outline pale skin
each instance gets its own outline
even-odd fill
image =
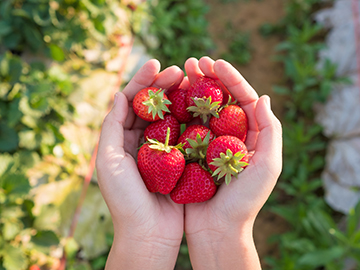
[[[96,164],[100,189],[112,215],[114,227],[114,242],[107,261],[106,269],[174,269],[184,231],[187,240],[192,267],[196,270],[201,269],[213,270],[232,269],[253,270],[262,269],[253,239],[253,225],[257,215],[272,191],[280,174],[282,165],[282,134],[280,122],[271,111],[269,96],[260,97],[235,68],[223,60],[215,61],[206,56],[198,60],[192,57],[185,62],[186,78],[180,68],[173,66],[160,72],[160,63],[156,60],[150,60],[139,70],[122,92],[116,94],[114,107],[106,117],[103,123]],[[148,192],[138,171],[135,158],[139,139],[148,123],[136,117],[131,107],[131,102],[136,93],[144,87],[153,86],[171,90],[180,86],[186,88],[199,76],[205,75],[219,80],[239,102],[249,118],[249,130],[246,145],[254,154],[247,168],[238,176],[233,178],[230,184],[220,186],[215,196],[210,200],[203,203],[183,205],[175,204],[169,196]]]

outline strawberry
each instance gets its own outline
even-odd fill
[[[247,117],[245,113],[241,107],[237,105],[226,105],[219,113],[219,118],[211,117],[209,124],[210,129],[213,131],[216,136],[220,136],[227,135],[238,137],[240,139],[245,142],[246,137],[248,129],[248,121]]]
[[[145,143],[139,150],[137,159],[139,171],[147,188],[151,192],[158,192],[162,194],[169,194],[174,187],[184,171],[185,165],[185,160],[183,155],[180,150],[176,147],[168,145],[170,134],[170,128],[168,128],[165,144],[149,139],[148,138],[149,143]]]
[[[168,108],[171,103],[168,99],[168,97],[164,94],[164,90],[153,87],[146,87],[138,92],[135,96],[133,100],[133,109],[136,115],[146,121],[153,122],[164,118],[164,113],[170,112]]]
[[[185,167],[183,174],[177,184],[175,188],[170,192],[170,197],[174,202],[179,204],[198,203],[206,201],[212,198],[216,194],[217,187],[210,173],[207,171],[197,163],[188,163]]]
[[[192,125],[187,127],[185,131],[182,133],[177,142],[179,144],[183,144],[183,149],[187,154],[189,159],[192,160],[205,159],[206,152],[209,142],[213,140],[215,137],[212,131],[208,128],[204,126],[200,125]]]
[[[168,98],[172,104],[169,107],[169,109],[175,118],[182,124],[182,123],[186,123],[193,119],[192,114],[187,111],[187,107],[186,100],[187,90],[186,90],[179,88],[169,93]]]
[[[212,176],[218,176],[218,181],[225,176],[225,180],[226,184],[229,184],[231,180],[231,177],[236,175],[242,171],[248,164],[248,153],[247,149],[245,145],[239,138],[232,136],[219,136],[209,144],[207,151],[206,160],[209,167],[213,172]]]
[[[168,144],[170,145],[174,145],[176,144],[180,134],[180,125],[176,118],[171,114],[168,114],[164,116],[164,118],[152,123],[145,129],[144,134],[145,139],[147,138],[154,139],[164,144],[166,140],[167,130],[168,126],[170,129],[170,136]]]
[[[221,88],[214,79],[208,77],[202,76],[197,79],[190,87],[187,92],[186,102],[188,106],[187,110],[192,113],[194,117],[200,116],[205,123],[210,115],[217,117],[217,111],[223,100],[223,93]]]

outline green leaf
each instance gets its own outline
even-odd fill
[[[33,150],[39,147],[41,140],[40,135],[35,133],[35,131],[31,130],[25,130],[27,131],[23,131],[19,132],[19,146],[26,149]]]
[[[54,60],[59,61],[63,61],[65,58],[65,54],[62,48],[61,48],[57,45],[53,44],[50,44],[49,47],[51,56]]]
[[[43,253],[48,254],[50,253],[51,247],[57,246],[60,242],[58,237],[57,236],[54,232],[55,231],[46,230],[44,231],[38,231],[35,235],[31,237],[31,243],[33,244],[33,248]]]
[[[4,222],[3,229],[2,233],[5,240],[11,240],[21,231],[23,227],[21,223],[17,220],[14,220],[10,221],[8,220]]]
[[[10,84],[6,82],[2,82],[1,84],[0,82],[0,98],[5,100],[7,99],[6,97],[11,89],[12,88],[11,84]]]
[[[317,250],[310,253],[305,254],[299,259],[298,263],[303,266],[310,266],[314,268],[318,267],[323,266],[332,261],[341,258],[344,254],[345,256],[346,249],[340,246],[335,246],[328,249],[322,250]]]
[[[24,216],[24,212],[22,210],[20,206],[7,206],[7,207],[2,209],[2,213],[1,214],[2,218],[7,219],[18,219]]]
[[[8,74],[10,78],[10,82],[14,83],[19,81],[20,77],[22,74],[23,65],[22,62],[19,57],[16,57],[12,56],[9,61],[9,70]]]
[[[10,103],[9,108],[7,115],[7,120],[8,124],[10,127],[14,127],[20,120],[23,114],[22,113],[19,109],[19,105],[20,99],[18,98],[16,99],[15,99]]]
[[[9,49],[17,49],[21,41],[22,37],[20,33],[16,31],[14,31],[2,38],[2,43],[4,46],[5,47]]]
[[[36,246],[41,247],[48,248],[52,246],[55,246],[59,244],[59,239],[56,234],[52,231],[38,231],[31,239],[31,240]]]
[[[31,107],[36,110],[39,111],[43,112],[44,114],[48,114],[50,110],[50,107],[48,101],[49,98],[45,97],[40,97],[42,98],[37,97],[37,99],[31,100]]]
[[[27,43],[34,52],[38,51],[40,48],[44,43],[43,38],[42,40],[42,35],[39,31],[39,30],[34,27],[34,25],[32,25],[24,24],[22,30],[22,31]]]
[[[46,204],[41,207],[41,211],[39,215],[37,215],[34,221],[34,227],[39,230],[45,230],[43,231],[52,230],[56,230],[59,228],[61,220],[59,209],[59,208],[52,204]]]
[[[22,150],[21,151],[17,151],[17,152],[14,156],[15,167],[20,169],[21,171],[25,173],[27,169],[34,167],[40,160],[40,157],[38,153],[34,151]]]
[[[349,211],[347,223],[347,234],[349,237],[353,235],[356,231],[357,228],[360,221],[360,201],[359,201],[356,206]]]
[[[23,9],[13,9],[11,13],[14,16],[22,17],[27,19],[31,19],[31,17],[27,11]]]
[[[6,153],[2,154],[0,154],[0,179],[5,172],[10,169],[10,168],[14,162],[13,158],[10,154]],[[0,182],[1,184],[1,180]]]
[[[54,88],[52,84],[46,81],[43,81],[32,85],[28,85],[28,87],[30,95],[30,100],[39,99],[39,97],[47,97],[55,94]]]
[[[0,151],[5,152],[9,152],[17,149],[19,141],[18,135],[16,131],[12,128],[2,123],[0,123]]]
[[[66,239],[65,247],[64,248],[68,259],[69,258],[75,258],[76,255],[79,249],[79,245],[73,237],[71,237]]]
[[[0,37],[3,36],[4,36],[10,33],[12,29],[11,25],[7,22],[5,21],[0,21]]]
[[[4,266],[6,270],[25,270],[28,266],[25,254],[21,248],[19,247],[14,247],[13,245],[7,244],[4,246],[3,253],[3,266]]]
[[[22,174],[18,173],[9,173],[4,176],[3,175],[2,187],[5,191],[6,194],[19,196],[28,194],[31,188],[28,180],[26,176]]]

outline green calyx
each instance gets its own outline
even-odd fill
[[[207,98],[193,98],[193,100],[195,104],[195,106],[191,106],[187,108],[188,111],[192,113],[194,117],[200,116],[204,123],[207,122],[209,116],[212,115],[217,118],[219,118],[218,111],[218,110],[220,106],[220,102],[211,102],[211,96]]]
[[[168,99],[164,98],[164,90],[159,89],[159,91],[155,92],[151,90],[148,91],[149,97],[150,98],[142,103],[148,107],[148,113],[152,114],[154,120],[157,114],[160,118],[160,119],[164,119],[164,112],[170,112],[170,111],[166,105],[170,105],[172,103]]]
[[[204,160],[205,158],[207,149],[209,144],[210,136],[210,130],[202,141],[200,134],[196,134],[196,140],[193,140],[188,138],[187,140],[192,148],[187,148],[185,151],[189,160],[194,161],[200,160]]]
[[[147,138],[147,141],[151,144],[148,146],[152,149],[158,150],[161,151],[165,151],[166,153],[170,153],[173,148],[179,149],[181,152],[183,144],[179,144],[175,146],[172,146],[168,145],[170,136],[170,129],[168,126],[166,136],[165,143],[162,143],[154,139]]]
[[[218,109],[218,113],[220,113],[221,110],[222,112],[222,110],[230,105],[235,105],[237,104],[237,100],[235,99],[236,100],[232,100],[232,98],[230,94],[227,102],[227,103],[222,106]]]
[[[215,158],[212,160],[214,161],[209,164],[216,166],[218,168],[213,172],[212,176],[218,176],[218,180],[223,177],[225,176],[225,182],[227,185],[230,183],[232,175],[233,176],[235,176],[241,172],[248,163],[241,161],[245,155],[240,152],[233,154],[231,150],[227,149],[226,154],[224,153],[220,153],[220,158]]]

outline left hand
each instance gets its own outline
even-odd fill
[[[112,269],[171,269],[175,264],[184,229],[184,218],[183,205],[176,205],[169,197],[149,192],[146,187],[138,170],[135,160],[139,145],[139,140],[148,124],[133,113],[131,103],[136,93],[143,88],[150,86],[166,89],[177,88],[183,79],[183,73],[178,67],[172,66],[159,73],[160,65],[157,60],[150,60],[138,71],[122,92],[117,93],[115,97],[115,103],[111,111],[106,117],[103,123],[99,145],[96,165],[100,189],[111,213],[114,226],[114,243],[107,264],[107,268]]]

